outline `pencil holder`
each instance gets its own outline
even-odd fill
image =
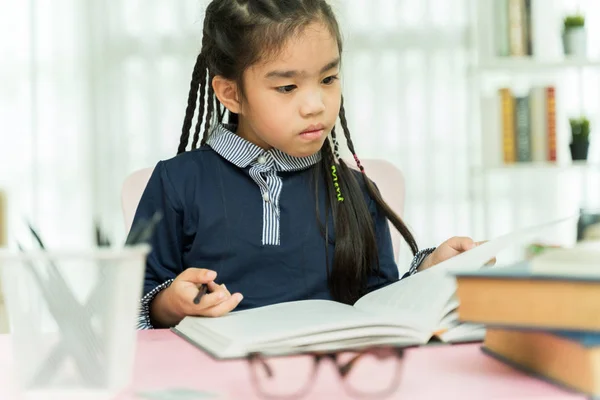
[[[138,311],[146,259],[149,249],[146,244],[118,249],[105,248],[79,252],[26,251],[22,252],[0,251],[1,276],[11,328],[14,391],[23,399],[109,399],[129,385],[133,368],[136,339],[135,325]]]

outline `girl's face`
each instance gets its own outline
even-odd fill
[[[270,60],[252,66],[244,72],[245,99],[242,100],[238,130],[240,136],[265,149],[276,148],[294,157],[304,157],[312,155],[319,151],[330,132],[334,128],[341,104],[341,85],[339,80],[340,56],[336,40],[322,23],[309,24],[299,35],[289,39],[277,56]]]

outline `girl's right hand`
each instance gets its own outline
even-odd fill
[[[188,268],[177,277],[168,288],[160,292],[152,302],[150,308],[151,320],[155,327],[161,326],[168,327],[174,326],[186,316],[195,316],[216,317],[224,315],[236,308],[243,298],[239,292],[231,295],[224,285],[219,285],[214,282],[217,275],[215,271],[204,269]],[[198,305],[193,303],[194,299],[198,293],[200,285],[207,285],[208,291],[201,299]]]

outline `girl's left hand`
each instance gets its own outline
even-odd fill
[[[421,264],[418,268],[418,272],[424,270],[464,252],[470,250],[479,245],[486,242],[476,242],[472,239],[467,237],[452,237],[437,247],[435,251],[428,256]],[[492,265],[496,262],[493,258],[487,265]]]

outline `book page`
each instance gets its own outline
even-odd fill
[[[292,355],[296,353],[315,352],[330,352],[356,350],[376,346],[413,347],[411,346],[420,345],[426,342],[429,337],[417,340],[409,337],[389,336],[382,335],[377,337],[362,337],[347,339],[337,339],[333,341],[324,341],[313,344],[306,345],[278,347],[276,346],[265,348],[263,352],[267,356],[288,355]]]
[[[476,247],[471,250],[467,251],[434,266],[437,269],[445,269],[446,271],[463,270],[475,270],[481,268],[490,260],[497,256],[500,251],[514,245],[520,245],[525,244],[544,231],[561,223],[578,218],[578,214],[572,216],[556,220],[510,233],[488,241]]]
[[[480,341],[484,339],[486,330],[485,326],[481,324],[463,323],[458,323],[442,332],[437,335],[442,342],[449,343],[455,343],[475,341]]]
[[[175,328],[181,335],[218,357],[242,356],[249,350],[258,351],[262,346],[266,348],[275,343],[292,346],[314,344],[324,341],[332,342],[338,339],[368,338],[385,336],[418,337],[412,328],[397,320],[363,312],[351,306],[336,302],[323,300],[307,300],[283,303],[231,313],[219,318],[186,317]]]
[[[394,318],[407,324],[424,333],[432,333],[440,322],[447,304],[456,290],[455,279],[442,269],[438,269],[434,267],[372,292],[364,296],[354,304],[355,308],[374,315],[381,315],[390,318]]]
[[[532,239],[541,232],[557,224],[576,218],[578,216],[571,216],[514,232],[489,241],[436,265],[436,266],[370,293],[364,296],[355,303],[356,308],[375,315],[382,315],[396,318],[420,331],[433,333],[452,321],[441,321],[444,317],[454,315],[450,312],[459,305],[454,295],[456,290],[456,281],[451,272],[455,270],[478,269],[483,266],[503,249],[513,245],[522,244]]]
[[[421,344],[426,342],[429,336],[423,338],[419,337],[419,333],[407,328],[380,326],[376,326],[357,327],[350,329],[342,329],[298,336],[289,339],[275,340],[267,342],[262,342],[248,346],[248,350],[253,351],[267,352],[271,353],[279,349],[286,353],[292,349],[321,347],[328,346],[330,350],[337,342],[336,349],[340,346],[347,349],[350,345],[357,346],[380,344],[395,344],[399,342],[405,344]]]

